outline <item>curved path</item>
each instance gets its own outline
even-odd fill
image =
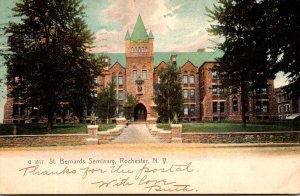
[[[124,129],[122,133],[111,142],[114,143],[159,143],[160,141],[159,139],[155,137],[150,134],[149,130],[145,124],[132,124],[125,128]]]

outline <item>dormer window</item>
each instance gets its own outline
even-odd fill
[[[107,63],[109,62],[109,58],[107,56],[105,59],[106,64]]]

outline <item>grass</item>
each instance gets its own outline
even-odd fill
[[[242,123],[222,122],[207,122],[203,123],[183,123],[182,130],[184,132],[258,132],[279,131],[300,131],[300,127],[299,123],[293,125],[287,122],[263,122],[247,123],[247,125],[244,129],[241,124]],[[167,130],[171,130],[171,128],[169,124],[158,124],[157,127],[163,129]]]
[[[87,125],[89,124],[81,123],[64,123],[66,124],[60,123],[56,123],[58,124],[54,124],[53,129],[49,131],[47,131],[47,129],[46,124],[21,124],[17,125],[17,135],[25,135],[46,134],[82,134],[87,133]],[[9,124],[0,124],[0,135],[12,135],[13,125]],[[114,128],[116,124],[98,124],[99,126],[99,130],[101,131],[105,131],[108,129]]]

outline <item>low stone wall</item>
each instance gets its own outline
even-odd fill
[[[85,145],[86,143],[86,139],[88,136],[88,134],[48,134],[46,135],[16,135],[0,136],[0,147],[11,147],[32,146],[43,146],[68,145]]]
[[[182,139],[184,143],[299,143],[300,141],[300,131],[285,131],[281,132],[246,132],[248,133],[242,132],[220,133],[183,133],[182,135]]]
[[[163,144],[164,143],[170,143],[172,139],[172,136],[171,131],[167,131],[162,129],[152,129],[151,131],[150,129],[150,133],[154,136],[157,136]]]
[[[121,125],[117,125],[114,129],[110,129],[106,131],[98,132],[98,142],[99,144],[103,144],[111,142],[113,139],[121,134],[125,126]]]

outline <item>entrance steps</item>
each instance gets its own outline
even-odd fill
[[[128,127],[124,128],[123,132],[117,137],[110,142],[112,143],[158,143],[161,141],[156,137],[151,135],[149,131],[149,130],[145,124],[136,123],[134,124],[130,124]]]

